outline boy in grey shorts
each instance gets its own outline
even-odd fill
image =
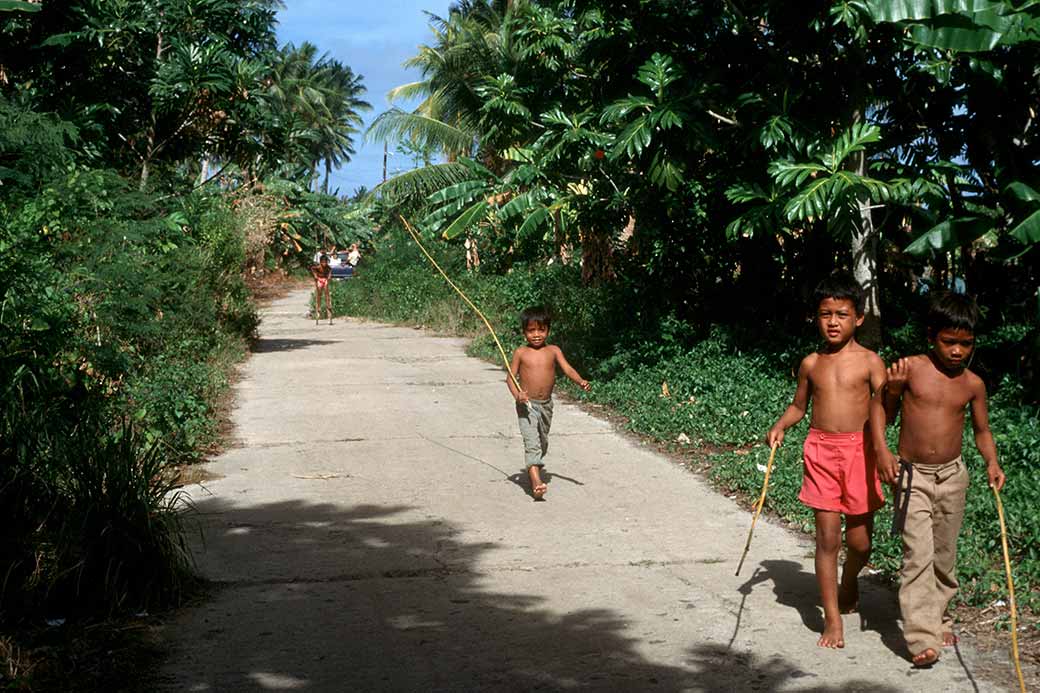
[[[511,369],[523,389],[518,389],[510,376],[506,378],[507,385],[516,402],[518,421],[525,448],[525,461],[531,484],[532,494],[536,500],[541,499],[547,491],[547,486],[542,480],[540,474],[548,447],[548,436],[552,418],[552,395],[558,365],[564,374],[584,390],[589,392],[590,386],[567,361],[559,348],[546,342],[550,327],[550,317],[548,311],[540,307],[530,307],[521,312],[521,328],[528,345],[518,348],[513,354]]]

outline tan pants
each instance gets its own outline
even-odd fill
[[[910,651],[916,655],[931,647],[937,653],[941,653],[943,633],[952,631],[952,621],[946,612],[947,606],[957,589],[956,564],[957,540],[964,515],[965,499],[969,476],[960,456],[959,457],[943,465],[915,465],[906,520],[903,532],[904,553],[900,576],[899,602],[904,624],[904,635]]]

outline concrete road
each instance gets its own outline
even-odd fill
[[[433,337],[412,329],[346,320],[318,327],[304,317],[308,294],[298,291],[265,309],[260,339],[237,387],[236,447],[206,466],[218,478],[188,488],[201,520],[204,538],[196,547],[200,571],[216,585],[205,601],[178,613],[165,630],[171,650],[157,685],[169,691],[507,691],[535,690],[646,691],[997,691],[974,670],[986,661],[966,647],[947,651],[934,670],[913,671],[905,659],[893,593],[867,585],[862,597],[863,615],[846,616],[846,649],[821,651],[815,644],[821,625],[809,540],[762,520],[741,577],[734,576],[751,515],[691,474],[570,404],[558,402],[551,436],[547,501],[535,502],[527,494],[515,414],[499,368],[464,355],[463,340]]]

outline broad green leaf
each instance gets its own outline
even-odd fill
[[[611,154],[611,158],[617,158],[624,154],[632,158],[637,157],[650,142],[652,134],[651,128],[645,117],[640,117],[628,125],[619,136]]]
[[[649,171],[651,181],[656,185],[660,187],[664,187],[673,192],[683,183],[682,169],[679,164],[664,151],[658,151],[655,155],[651,164]]]
[[[79,36],[79,34],[75,32],[69,32],[67,33],[57,34],[53,35],[42,41],[40,45],[46,47],[52,47],[50,46],[65,48],[72,44]]]
[[[1029,245],[1040,243],[1040,210],[1038,210],[1010,230],[1010,234],[1022,243]]]
[[[465,231],[487,213],[489,209],[488,203],[484,200],[480,200],[462,213],[443,233],[442,237],[447,240],[451,240]]]
[[[987,218],[970,217],[948,220],[938,224],[922,234],[906,247],[905,252],[918,256],[927,255],[934,251],[945,252],[971,243],[989,231],[993,228],[993,221]]]
[[[647,97],[629,95],[628,97],[618,100],[604,108],[600,120],[601,123],[615,122],[622,119],[634,110],[649,110],[654,104],[653,100]]]
[[[539,206],[534,209],[530,215],[529,214],[518,230],[518,236],[522,236],[535,229],[545,222],[549,217],[549,211],[544,207]]]
[[[942,15],[953,14],[971,15],[977,12],[994,11],[1004,8],[1004,3],[989,0],[865,0],[861,5],[875,22],[895,22],[929,20]]]
[[[944,50],[968,53],[988,51],[992,49],[1000,42],[1003,32],[994,30],[988,27],[977,24],[967,17],[952,15],[938,18],[926,24],[913,25],[911,29],[911,38],[918,44]]]
[[[637,70],[637,79],[652,89],[659,100],[663,97],[664,91],[667,86],[681,77],[681,72],[675,65],[673,60],[670,56],[655,52],[648,61]]]
[[[442,203],[462,198],[467,198],[472,197],[472,194],[478,191],[484,191],[488,186],[487,182],[476,180],[468,180],[444,188],[435,192],[429,196],[428,201],[432,204]]]
[[[1031,187],[1020,181],[1017,181],[1007,185],[1006,190],[1019,200],[1027,202],[1040,201],[1040,193]]]
[[[0,11],[17,11],[34,13],[39,12],[42,8],[42,4],[36,4],[19,0],[0,0]]]

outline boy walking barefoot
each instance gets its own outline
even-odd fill
[[[926,667],[937,662],[942,647],[957,643],[946,607],[958,588],[956,573],[956,544],[963,516],[969,476],[961,457],[966,405],[971,407],[975,444],[986,463],[989,486],[1001,489],[1006,481],[989,426],[985,384],[967,367],[973,348],[978,309],[973,299],[960,294],[940,293],[932,299],[926,323],[931,352],[901,359],[890,367],[884,394],[876,394],[871,409],[871,426],[879,451],[879,474],[885,483],[895,483],[902,467],[909,478],[902,491],[908,494],[903,530],[904,555],[900,575],[899,601],[904,623],[904,633],[915,667]],[[901,413],[898,458],[890,452],[884,438],[885,419],[894,418],[901,399]]]
[[[547,491],[547,486],[542,480],[540,474],[548,447],[548,435],[551,424],[553,407],[552,396],[558,365],[566,376],[587,392],[591,386],[570,365],[559,348],[546,342],[550,327],[550,316],[543,307],[530,307],[521,312],[521,328],[528,345],[518,348],[513,354],[511,369],[521,384],[522,390],[518,390],[512,378],[507,376],[506,382],[515,400],[519,426],[524,444],[526,465],[534,498],[541,499]]]
[[[819,647],[844,648],[842,613],[858,609],[858,575],[870,557],[873,514],[884,502],[872,448],[866,434],[872,394],[884,386],[886,369],[879,355],[855,342],[855,330],[863,321],[864,290],[848,273],[834,273],[815,290],[816,322],[824,343],[820,350],[805,357],[799,367],[794,400],[766,436],[770,447],[783,441],[785,430],[802,419],[811,399],[812,405],[811,426],[803,448],[803,483],[798,499],[814,510],[816,533],[815,569],[824,611],[824,630],[817,643]],[[837,572],[842,518],[845,514],[847,555],[839,587]]]

